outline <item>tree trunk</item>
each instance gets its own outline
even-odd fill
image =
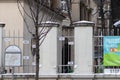
[[[40,58],[39,53],[39,36],[38,32],[39,26],[38,27],[39,22],[38,24],[39,18],[39,10],[40,6],[39,3],[37,3],[36,8],[37,8],[36,11],[36,18],[35,16],[36,20],[35,26],[36,32],[35,31],[36,43],[36,76],[35,80],[38,80],[39,78],[39,56]],[[39,2],[39,0],[36,1]]]
[[[39,78],[39,57],[40,59],[39,50],[39,39],[38,30],[38,26],[36,26],[36,53],[35,51],[36,55],[36,76],[35,80],[38,80]]]

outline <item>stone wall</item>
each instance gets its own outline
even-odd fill
[[[88,74],[84,75],[81,75],[83,74],[79,75],[67,74],[62,74],[60,75],[51,75],[53,76],[49,75],[39,76],[39,80],[119,80],[120,78],[120,74],[94,74],[88,75],[90,74],[86,75]],[[15,80],[35,80],[35,74],[29,74],[25,73],[27,74],[15,74],[14,77]],[[12,79],[12,75],[10,74],[5,74],[0,76],[0,80],[11,80]]]

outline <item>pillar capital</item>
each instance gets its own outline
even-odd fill
[[[48,21],[44,21],[46,22],[41,22],[40,27],[59,27],[59,23],[58,22]]]
[[[73,26],[76,27],[80,27],[87,26],[85,27],[90,26],[92,27],[96,24],[94,22],[82,20],[83,21],[78,21],[73,23]]]

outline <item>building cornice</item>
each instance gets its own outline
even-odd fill
[[[87,27],[88,26],[92,26],[92,27],[96,24],[94,22],[88,21],[82,20],[84,21],[78,21],[73,23],[73,27],[77,27],[86,26]]]
[[[5,25],[5,23],[4,22],[0,22],[0,27],[4,27]]]
[[[48,21],[44,22],[41,22],[41,24],[39,24],[39,27],[59,27],[60,24],[57,22]]]

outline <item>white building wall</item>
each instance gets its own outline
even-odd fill
[[[73,21],[77,21],[80,20],[80,8],[79,10],[80,6],[79,1],[75,0],[74,0],[72,4],[72,19]]]
[[[0,56],[0,60],[1,59],[3,64],[1,65],[3,66],[5,65],[4,62],[5,64],[4,60],[5,62],[4,58],[5,54],[4,53],[5,53],[5,49],[9,46],[11,45],[15,45],[19,47],[20,48],[22,53],[23,53],[22,48],[23,50],[23,37],[22,39],[23,35],[23,22],[24,22],[22,17],[19,11],[18,7],[17,0],[0,0],[0,22],[4,22],[6,24],[3,31],[3,37],[7,37],[8,38],[4,38],[3,41],[3,46],[2,44],[3,48],[2,46],[3,53],[1,54],[3,56]],[[22,68],[19,68],[19,71],[18,68],[15,68],[15,72],[20,71],[18,72],[22,72]],[[8,71],[6,72],[10,72],[9,71],[9,68],[6,68]],[[20,38],[12,38],[14,37],[22,37]],[[21,1],[22,6],[23,4],[22,0]],[[22,9],[21,11],[23,12]]]
[[[23,33],[22,35],[23,31],[23,18],[22,18],[20,13],[18,9],[18,5],[16,0],[0,0],[0,21],[6,23],[6,25],[5,29],[7,33],[7,35],[9,35],[9,31],[12,33],[14,30],[17,34],[18,30],[20,30],[21,34],[20,34],[22,37]],[[21,2],[23,5],[22,1]]]

